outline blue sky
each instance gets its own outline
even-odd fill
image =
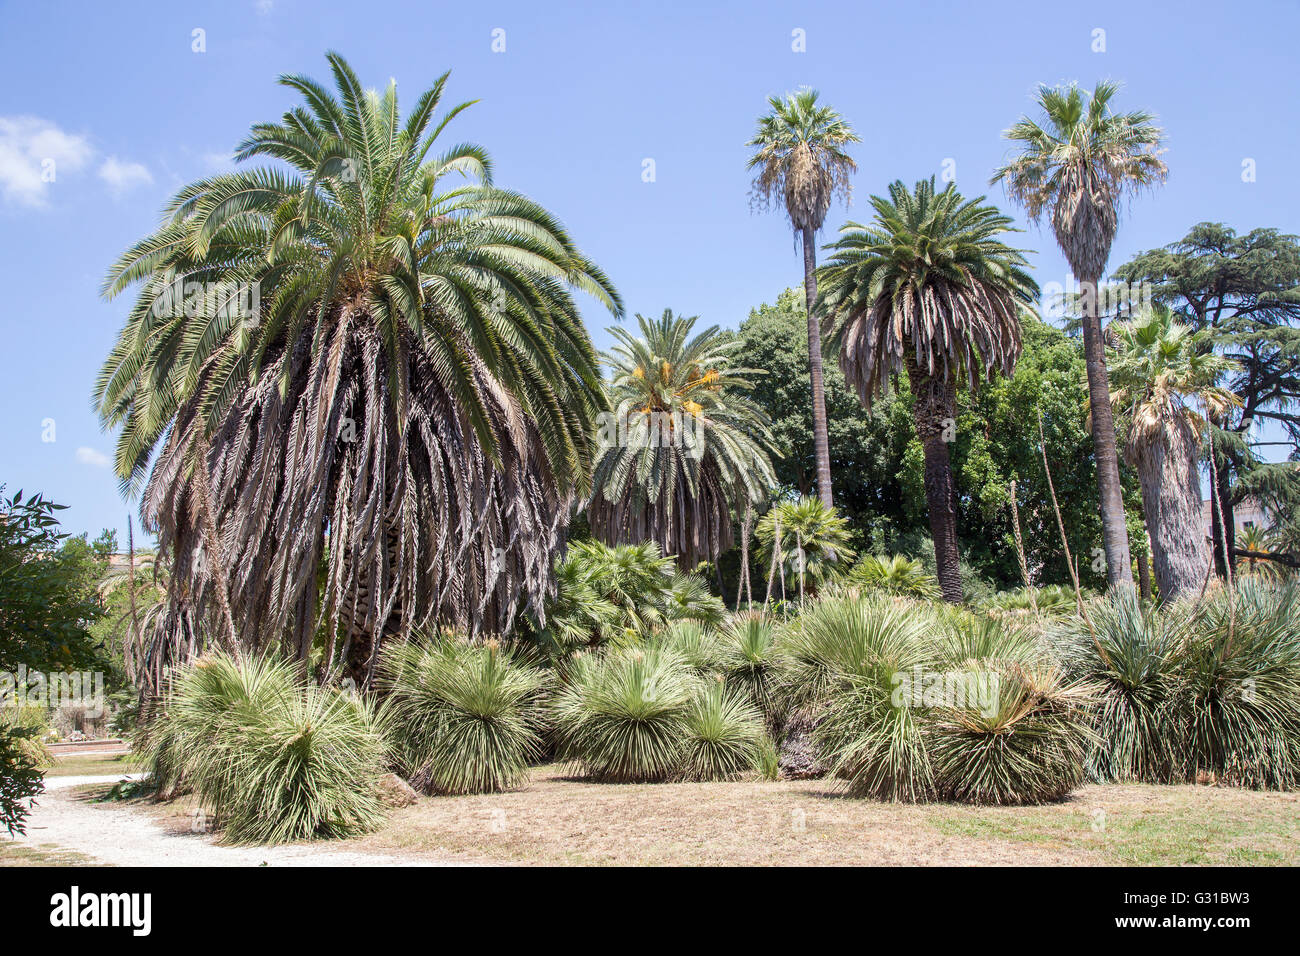
[[[128,305],[100,300],[98,286],[110,261],[155,224],[162,202],[183,183],[219,169],[251,123],[277,118],[294,98],[274,80],[283,71],[328,77],[323,51],[341,51],[369,86],[395,78],[407,105],[443,71],[451,68],[450,99],[479,99],[447,135],[483,144],[495,158],[497,183],[528,193],[562,218],[584,250],[611,275],[631,312],[658,313],[666,306],[728,327],[802,277],[799,254],[781,217],[750,213],[745,144],[768,95],[811,84],[860,132],[855,206],[831,210],[826,237],[892,180],[938,175],[951,159],[960,188],[1008,205],[986,177],[1007,152],[1000,133],[1026,110],[1038,82],[1123,80],[1118,107],[1153,109],[1168,132],[1169,183],[1126,209],[1110,264],[1181,237],[1194,222],[1219,219],[1242,231],[1262,225],[1300,232],[1294,165],[1300,153],[1294,38],[1300,33],[1300,6],[1292,0],[1233,5],[1216,2],[1059,4],[1018,2],[654,3],[640,7],[552,2],[464,4],[234,0],[222,3],[0,4],[0,272],[6,299],[0,311],[0,483],[44,493],[69,506],[63,522],[73,532],[125,527],[128,510],[107,464],[113,445],[90,409],[91,384]],[[1069,273],[1048,232],[1032,228],[1022,236],[1042,283],[1064,282]],[[585,316],[600,346],[609,316],[589,302]],[[1242,182],[1242,162],[1255,160],[1256,182]],[[505,52],[493,52],[493,30],[504,30]],[[645,159],[654,160],[655,181],[642,181]],[[54,182],[41,181],[47,159],[54,159]],[[205,52],[194,52],[194,29],[202,29]],[[1097,30],[1104,30],[1105,52],[1094,52]]]

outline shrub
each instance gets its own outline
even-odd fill
[[[928,743],[933,763],[936,795],[942,799],[988,804],[1033,804],[1059,799],[1083,781],[1084,760],[1093,737],[1091,726],[1092,692],[1086,685],[1069,682],[1058,667],[1045,659],[1027,632],[969,616],[953,618],[935,643],[935,665],[948,679],[947,688],[961,693],[928,710]]]
[[[158,724],[146,736],[146,761],[162,787],[189,786],[225,823],[225,843],[270,843],[324,836],[349,836],[374,830],[384,819],[375,785],[384,768],[385,748],[371,711],[360,698],[299,681],[293,667],[265,656],[243,660],[216,653],[199,659],[176,678],[165,710],[154,717]]]
[[[1183,735],[1176,773],[1186,781],[1207,773],[1226,783],[1260,789],[1291,789],[1300,784],[1300,588],[1293,582],[1278,586],[1258,577],[1239,578],[1234,589],[1221,590],[1204,604],[1193,620],[1190,638],[1185,641],[1173,711],[1173,724]]]
[[[762,745],[766,738],[762,714],[750,701],[733,691],[728,690],[720,676],[714,680],[706,680],[693,694],[687,713],[685,746],[677,774],[682,779],[702,781],[731,779],[745,772],[758,768]]]
[[[382,678],[389,693],[384,719],[404,773],[418,786],[435,793],[455,794],[496,792],[518,788],[527,781],[529,763],[542,755],[544,673],[493,642],[475,644],[445,636],[428,642],[414,643],[387,651],[382,663]]]
[[[577,763],[592,778],[616,782],[658,781],[671,777],[679,767],[689,729],[690,706],[697,682],[687,661],[670,649],[651,647],[611,648],[601,655],[584,654],[571,666],[567,685],[557,693],[553,709],[560,757]]]
[[[869,555],[862,558],[850,571],[845,582],[871,590],[877,590],[902,596],[923,599],[932,599],[941,596],[937,580],[920,561],[913,561],[904,556],[881,557]]]
[[[777,637],[777,630],[771,621],[759,612],[737,614],[720,633],[718,639],[720,664],[728,686],[737,689],[758,707],[763,714],[769,730],[774,728],[781,722],[782,712],[777,688],[781,657]]]
[[[1096,737],[1087,754],[1086,771],[1097,782],[1127,781],[1166,782],[1170,779],[1175,741],[1184,731],[1171,721],[1172,700],[1183,643],[1188,635],[1188,616],[1180,610],[1143,606],[1132,589],[1118,589],[1106,598],[1089,603],[1088,611],[1092,624],[1076,616],[1067,619],[1049,634],[1049,640],[1070,678],[1092,684],[1097,690],[1095,717]]]
[[[719,670],[721,666],[721,649],[717,632],[698,621],[689,619],[676,621],[657,633],[648,641],[648,645],[661,647],[684,659],[699,676],[705,676]]]
[[[1065,615],[1075,613],[1077,605],[1074,592],[1071,588],[1057,584],[1052,584],[1029,589],[1025,588],[996,592],[984,602],[984,607],[989,611],[1005,613],[1015,613],[1032,612],[1036,606],[1038,613],[1051,616]]]
[[[914,605],[849,593],[825,598],[807,607],[784,631],[782,648],[788,661],[783,678],[783,692],[791,707],[808,709],[816,713],[813,740],[835,775],[845,780],[850,795],[914,801],[927,799],[932,787],[931,770],[923,739],[919,710],[896,698],[897,676],[926,664],[926,627],[934,619]]]
[[[14,724],[0,720],[0,825],[6,829],[10,837],[26,834],[25,819],[29,811],[29,800],[43,792],[43,777],[38,747],[45,747],[39,740],[40,731],[38,727]]]

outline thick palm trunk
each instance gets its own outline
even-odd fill
[[[935,551],[937,577],[944,600],[958,605],[964,599],[960,578],[957,526],[957,498],[947,444],[943,439],[945,420],[955,418],[955,389],[953,385],[926,375],[916,367],[909,352],[907,360],[909,379],[915,401],[913,411],[915,427],[924,452],[924,480],[930,525]]]
[[[1103,526],[1103,545],[1106,559],[1108,584],[1133,586],[1131,562],[1118,464],[1118,458],[1109,385],[1100,320],[1097,310],[1097,296],[1085,294],[1083,298],[1083,324],[1085,357],[1089,390],[1089,402],[1092,420],[1092,434],[1100,497],[1100,508]],[[1100,276],[1082,277],[1085,290],[1098,290]]]
[[[814,312],[817,290],[815,270],[815,231],[806,226],[802,231],[809,346],[809,362],[812,393],[814,440],[818,491],[821,502],[828,508],[833,506],[832,486],[829,457],[828,430],[824,393],[822,352],[820,326]]]
[[[1197,593],[1209,570],[1209,557],[1206,553],[1200,503],[1200,487],[1196,438],[1187,422],[1179,418],[1167,426],[1155,441],[1138,449],[1134,459],[1139,474],[1145,515],[1151,538],[1152,567],[1162,600],[1173,600],[1180,596]]]

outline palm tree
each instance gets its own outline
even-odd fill
[[[715,325],[691,336],[698,317],[677,317],[667,308],[657,321],[638,315],[640,338],[617,326],[608,330],[618,343],[604,359],[614,374],[607,393],[614,412],[604,417],[598,441],[601,451],[593,475],[594,490],[588,509],[592,535],[608,544],[651,540],[688,571],[706,559],[714,561],[732,545],[732,516],[765,499],[775,479],[767,450],[771,442],[767,418],[746,396],[756,370],[733,367],[730,354],[741,343],[724,339]]]
[[[770,112],[759,119],[756,134],[746,145],[757,149],[748,161],[748,169],[757,170],[753,184],[755,199],[765,208],[778,201],[784,209],[803,251],[818,497],[828,509],[833,502],[823,378],[821,332],[814,308],[817,295],[815,235],[823,224],[833,198],[838,193],[847,200],[850,192],[849,176],[858,167],[843,150],[844,145],[861,141],[845,119],[828,106],[817,106],[818,91],[805,88],[781,98],[769,97]]]
[[[805,496],[775,504],[758,523],[756,535],[762,546],[763,567],[767,568],[767,598],[771,597],[774,583],[779,579],[783,598],[786,592],[814,593],[824,584],[847,569],[855,553],[851,549],[849,522],[832,507],[827,507],[818,499]]]
[[[946,601],[961,602],[956,497],[945,434],[955,423],[956,388],[965,383],[974,391],[986,375],[1011,373],[1021,350],[1019,312],[1038,292],[1022,254],[996,237],[1012,230],[1011,220],[981,198],[966,200],[951,182],[936,195],[933,177],[910,192],[900,180],[890,185],[888,199],[873,195],[874,220],[869,226],[851,222],[844,226],[830,262],[820,270],[828,322],[832,324],[831,346],[839,349],[841,368],[869,409],[873,395],[883,392],[888,376],[906,370],[914,401],[913,420],[924,452],[926,493],[939,582]]]
[[[1205,422],[1203,411],[1218,416],[1240,402],[1233,393],[1214,384],[1233,364],[1211,351],[1205,333],[1197,333],[1176,321],[1167,309],[1157,306],[1142,312],[1130,321],[1113,323],[1107,330],[1117,343],[1110,364],[1111,402],[1128,436],[1123,448],[1126,461],[1137,470],[1150,539],[1154,575],[1161,597],[1167,600],[1198,591],[1207,577],[1210,562],[1201,507],[1200,448]]]
[[[96,402],[105,427],[120,428],[115,468],[126,490],[143,490],[142,514],[173,570],[172,601],[161,625],[178,658],[194,652],[215,607],[226,605],[240,646],[278,644],[301,663],[322,652],[322,676],[370,681],[382,642],[435,620],[480,633],[508,630],[521,603],[540,613],[553,584],[553,556],[572,501],[589,487],[595,417],[605,405],[596,356],[571,293],[582,289],[621,315],[618,295],[551,214],[522,195],[493,187],[489,156],[475,144],[436,149],[439,135],[468,102],[438,114],[447,74],[420,96],[403,123],[394,86],[366,92],[343,57],[330,53],[336,93],[302,75],[279,80],[303,98],[276,123],[257,123],[236,153],[239,161],[268,156],[278,163],[216,176],[184,186],[169,203],[162,226],[128,250],[111,269],[103,289],[110,299],[135,286],[135,304],[96,384]]]
[[[995,172],[989,184],[1002,180],[1007,192],[1036,222],[1049,213],[1055,237],[1082,289],[1084,343],[1108,578],[1110,584],[1133,584],[1101,323],[1097,306],[1098,292],[1117,227],[1120,202],[1125,195],[1164,181],[1168,169],[1158,155],[1163,134],[1151,114],[1142,110],[1118,115],[1109,108],[1119,84],[1100,81],[1090,96],[1075,87],[1040,87],[1036,102],[1044,115],[1041,124],[1025,116],[1004,134],[1007,139],[1024,145],[1020,154]]]

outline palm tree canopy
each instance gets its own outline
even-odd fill
[[[1009,195],[1024,207],[1031,219],[1038,221],[1049,210],[1055,235],[1076,276],[1084,280],[1101,278],[1117,228],[1120,201],[1125,194],[1163,182],[1169,170],[1160,158],[1163,133],[1150,112],[1113,113],[1110,104],[1120,84],[1100,81],[1090,95],[1073,85],[1059,87],[1041,86],[1035,99],[1043,115],[1039,121],[1024,116],[1003,135],[1022,146],[1020,154],[999,168],[990,179],[990,186],[1001,179]]]
[[[238,161],[268,156],[275,164],[210,177],[183,187],[168,204],[162,227],[130,248],[111,268],[103,289],[109,299],[135,287],[135,303],[96,384],[95,400],[105,427],[120,428],[115,469],[129,491],[147,482],[142,509],[185,589],[177,616],[188,619],[212,597],[214,560],[232,570],[229,589],[244,640],[292,637],[303,657],[319,620],[370,632],[375,654],[394,617],[406,633],[435,615],[472,628],[508,626],[521,593],[537,606],[551,587],[551,555],[571,498],[589,487],[594,417],[605,405],[597,358],[572,295],[581,289],[621,315],[619,296],[551,214],[522,195],[492,186],[490,157],[478,145],[437,146],[444,129],[469,103],[439,113],[448,76],[442,75],[402,120],[395,86],[367,92],[343,57],[330,53],[335,91],[299,74],[279,78],[303,98],[276,123],[258,123],[236,151]],[[204,557],[197,512],[208,513],[221,554]]]
[[[901,371],[910,361],[923,374],[951,382],[965,377],[976,388],[982,375],[995,370],[1010,374],[1021,348],[1019,313],[1038,293],[1022,251],[1009,247],[997,237],[1012,230],[1011,220],[981,198],[966,200],[951,182],[937,194],[933,178],[919,182],[911,192],[899,180],[889,186],[889,198],[872,196],[875,217],[869,226],[850,221],[841,231],[841,238],[831,245],[832,257],[818,272],[822,303],[831,331],[827,346],[839,350],[841,369],[857,387],[864,405],[884,390],[889,374]]]
[[[618,342],[604,358],[613,375],[607,392],[614,410],[598,438],[602,451],[593,476],[594,491],[589,510],[593,534],[610,544],[650,539],[690,569],[700,560],[715,558],[730,545],[732,509],[765,499],[775,480],[768,451],[772,442],[767,417],[746,395],[760,371],[733,366],[731,356],[740,341],[724,339],[716,325],[694,333],[697,317],[678,317],[667,308],[657,321],[637,314],[640,337],[616,326],[608,331]]]
[[[1205,426],[1205,411],[1214,417],[1241,403],[1239,397],[1216,383],[1235,368],[1235,364],[1210,350],[1209,332],[1194,332],[1163,306],[1152,306],[1128,321],[1114,322],[1107,329],[1115,347],[1109,364],[1112,406],[1129,424],[1129,448],[1148,444],[1170,423],[1182,418],[1200,436]]]
[[[757,170],[753,183],[754,197],[759,204],[766,206],[779,198],[796,232],[810,227],[814,232],[821,228],[835,193],[847,197],[850,191],[849,176],[858,168],[842,147],[861,141],[846,120],[830,107],[817,104],[819,93],[815,90],[803,88],[784,97],[769,97],[770,112],[759,119],[755,136],[745,145],[757,148],[748,161],[748,169]]]

